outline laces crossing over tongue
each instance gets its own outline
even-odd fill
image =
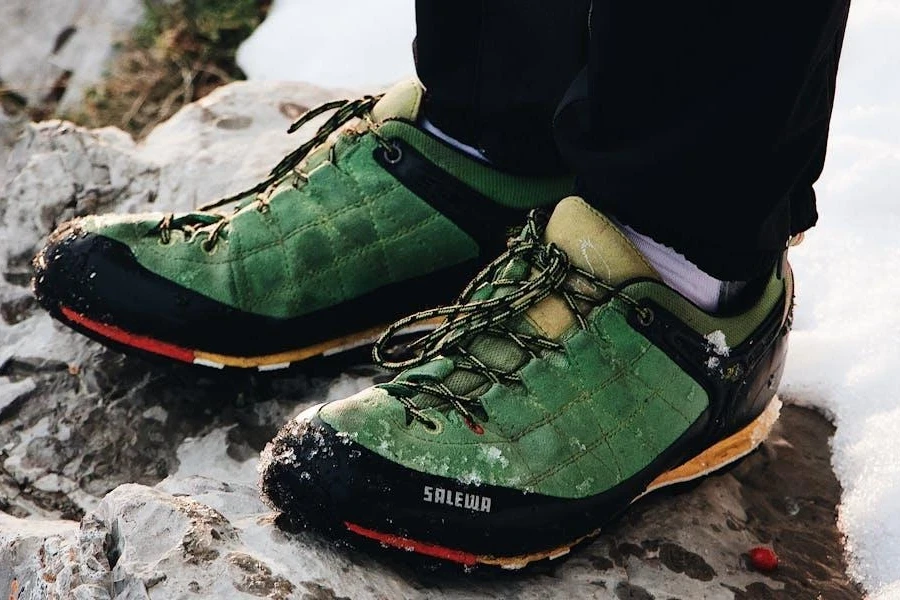
[[[477,391],[490,383],[510,384],[520,382],[517,371],[529,360],[546,351],[563,351],[560,342],[527,331],[516,323],[517,318],[554,293],[561,298],[581,328],[588,327],[579,303],[598,304],[604,291],[609,299],[616,296],[640,312],[647,310],[616,287],[593,274],[572,264],[565,253],[555,244],[541,241],[544,225],[541,213],[532,210],[522,234],[511,242],[508,250],[479,273],[465,289],[453,305],[426,310],[397,321],[377,341],[373,350],[373,360],[383,367],[396,370],[409,369],[392,382],[380,385],[406,406],[408,415],[431,427],[436,424],[422,411],[434,405],[434,400],[448,404],[461,415],[469,427],[478,433],[482,432],[476,412],[486,417],[478,402]],[[416,355],[406,360],[393,362],[385,358],[385,351],[396,334],[406,328],[438,317],[446,317],[441,325],[408,346]],[[429,363],[450,358],[454,367],[449,374],[439,373],[444,369],[428,368]],[[487,355],[505,353],[516,356],[503,368]],[[466,372],[475,377],[453,377],[460,372]],[[600,292],[600,296],[582,290],[587,288]],[[518,271],[519,277],[509,275]]]
[[[265,179],[253,187],[236,194],[201,206],[194,212],[179,217],[169,214],[160,221],[157,230],[163,243],[169,243],[172,228],[183,229],[193,236],[202,230],[207,232],[207,238],[204,242],[204,247],[209,248],[214,245],[229,220],[227,215],[211,212],[215,209],[248,198],[254,198],[260,210],[266,210],[268,200],[259,196],[265,193],[291,173],[317,148],[327,143],[330,136],[351,121],[358,118],[365,119],[369,125],[369,130],[388,153],[394,153],[398,150],[387,140],[378,135],[371,119],[371,112],[383,95],[372,96],[368,95],[355,100],[338,100],[323,104],[306,112],[288,128],[288,134],[293,133],[317,117],[330,111],[335,111],[320,127],[313,137],[286,156],[273,168]],[[298,172],[298,177],[302,180],[306,180],[306,175]],[[237,210],[245,207],[238,205]]]

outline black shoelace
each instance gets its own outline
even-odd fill
[[[592,274],[571,264],[566,254],[555,244],[542,242],[543,221],[538,211],[532,211],[521,235],[510,241],[508,250],[482,270],[463,291],[454,304],[422,311],[397,321],[376,341],[372,358],[382,367],[398,370],[413,368],[443,356],[453,356],[455,368],[477,373],[489,383],[512,384],[521,382],[516,369],[508,371],[490,367],[466,347],[478,334],[487,334],[511,341],[530,358],[537,358],[542,351],[563,351],[563,345],[553,340],[515,330],[509,326],[512,318],[524,313],[552,294],[557,294],[565,303],[581,328],[587,328],[587,323],[578,302],[594,304],[616,297],[635,309],[640,320],[653,320],[652,312],[614,286]],[[416,419],[432,430],[436,425],[424,412],[414,398],[421,394],[444,401],[460,414],[473,432],[483,433],[476,412],[485,418],[476,398],[456,392],[443,382],[431,377],[421,377],[379,385],[404,404],[409,418]],[[386,358],[386,350],[395,336],[405,328],[444,317],[443,324],[406,347],[416,355],[411,358],[395,362]],[[472,300],[473,295],[486,286],[512,288],[508,293],[482,300]],[[532,277],[509,278],[504,275],[512,261],[523,261]],[[596,293],[587,293],[575,288],[578,280],[583,284],[579,288],[592,288]]]
[[[317,117],[330,111],[335,111],[319,128],[312,138],[287,155],[272,169],[267,177],[256,185],[239,193],[201,206],[194,212],[177,217],[173,214],[166,215],[157,227],[161,243],[168,244],[171,240],[171,230],[178,229],[185,231],[192,239],[202,231],[208,236],[202,243],[204,250],[211,251],[230,220],[230,216],[212,211],[232,203],[251,198],[255,199],[257,209],[263,212],[268,209],[268,192],[285,178],[293,173],[296,177],[295,186],[308,181],[308,175],[297,169],[313,150],[328,142],[329,137],[352,120],[359,118],[369,121],[370,131],[389,157],[400,151],[391,142],[378,135],[371,118],[372,109],[384,95],[362,97],[355,100],[338,100],[323,104],[306,112],[288,128],[288,133],[293,133]],[[337,159],[332,145],[331,163],[335,163]],[[245,204],[237,206],[236,211],[245,208]]]

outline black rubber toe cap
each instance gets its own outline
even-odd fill
[[[144,335],[163,341],[195,348],[202,342],[209,348],[226,349],[228,336],[222,334],[223,319],[233,320],[238,311],[176,284],[150,271],[139,264],[131,251],[126,245],[96,233],[80,231],[76,221],[63,227],[54,234],[48,244],[35,259],[34,291],[38,301],[53,315],[59,318],[64,307],[95,321],[111,325],[135,334]],[[245,350],[248,342],[243,342],[240,349]]]
[[[292,522],[327,529],[347,529],[348,525],[481,555],[514,556],[570,544],[609,522],[639,494],[654,475],[648,472],[604,494],[582,499],[557,498],[498,486],[470,484],[413,470],[395,463],[352,441],[352,436],[342,435],[316,416],[308,420],[288,424],[266,450],[260,483],[264,496]]]
[[[46,247],[39,253],[34,262],[35,270],[34,291],[39,303],[52,313],[56,313],[64,306],[92,319],[126,328],[132,332],[147,326],[147,317],[166,319],[165,293],[152,274],[138,264],[127,246],[98,234],[80,231],[76,222],[55,233]]]

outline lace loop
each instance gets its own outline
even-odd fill
[[[329,111],[335,111],[320,127],[312,138],[284,157],[271,171],[267,178],[255,186],[239,193],[199,207],[200,212],[211,210],[265,191],[272,185],[288,174],[306,158],[312,150],[324,144],[333,133],[352,120],[368,115],[383,95],[373,96],[368,95],[355,100],[338,100],[326,103],[308,111],[298,118],[288,129],[288,133],[292,134],[317,117]]]
[[[176,227],[215,225],[204,244],[204,250],[210,251],[220,237],[223,229],[230,219],[226,215],[209,212],[215,209],[251,197],[265,193],[286,176],[290,174],[309,156],[312,151],[326,143],[332,134],[354,119],[359,118],[365,119],[374,132],[375,123],[371,120],[371,111],[383,95],[372,96],[368,95],[355,100],[338,100],[325,103],[308,111],[298,118],[288,129],[288,133],[294,133],[314,119],[330,111],[335,111],[319,128],[311,138],[286,156],[273,168],[265,179],[253,187],[238,193],[201,206],[195,212],[177,218],[172,214],[167,214],[156,227],[162,243],[168,244],[171,239],[171,230]],[[268,198],[257,198],[258,208],[262,213],[268,209]],[[381,144],[396,148],[376,133],[376,140]],[[307,175],[297,172],[299,181],[307,182]],[[332,153],[331,160],[336,160]]]
[[[454,304],[422,311],[395,322],[380,336],[373,349],[373,359],[379,366],[396,370],[415,368],[443,356],[452,356],[455,368],[478,374],[489,384],[509,384],[521,382],[516,370],[505,371],[489,365],[472,351],[467,343],[484,334],[512,341],[527,357],[536,358],[544,351],[562,351],[563,347],[559,342],[513,329],[510,320],[524,313],[554,293],[562,299],[581,328],[588,328],[581,303],[597,303],[616,297],[635,309],[642,323],[653,318],[652,313],[618,288],[571,263],[564,251],[554,244],[542,242],[543,222],[541,213],[532,210],[522,234],[510,241],[507,251],[481,271],[466,287]],[[424,422],[432,420],[413,399],[419,393],[442,400],[461,416],[467,425],[477,434],[484,433],[475,414],[480,406],[477,397],[458,393],[441,381],[425,376],[396,381],[384,385],[406,408],[408,417]],[[391,361],[386,358],[386,351],[392,339],[403,329],[443,316],[443,324],[406,346],[416,354],[407,360]],[[489,287],[512,288],[487,299],[472,299],[473,295]],[[515,261],[522,261],[528,268],[520,279],[506,274]],[[600,295],[583,292],[575,287],[575,280],[583,280]]]

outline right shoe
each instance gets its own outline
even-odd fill
[[[314,526],[336,536],[472,567],[480,564],[514,570],[534,562],[557,559],[606,528],[638,498],[670,486],[698,480],[747,456],[765,440],[780,412],[776,390],[783,371],[792,319],[793,279],[787,261],[775,266],[761,288],[725,314],[706,312],[672,289],[614,222],[580,199],[571,197],[559,203],[548,223],[536,213],[508,249],[466,287],[455,304],[421,312],[395,323],[375,346],[374,358],[383,366],[402,371],[394,378],[347,398],[310,407],[286,425],[262,454],[259,477],[264,498],[283,514],[282,524]],[[381,351],[399,329],[440,315],[447,321],[409,346],[414,356],[399,362],[384,359]]]
[[[310,112],[292,130],[316,115],[335,110],[313,138],[285,158],[261,184],[245,193],[186,214],[103,215],[80,218],[61,225],[35,260],[34,292],[42,306],[63,323],[111,347],[216,368],[279,369],[311,357],[332,354],[369,343],[393,320],[429,305],[446,301],[505,243],[504,229],[521,221],[528,209],[550,204],[573,188],[573,178],[520,177],[502,173],[453,149],[418,127],[424,91],[416,80],[397,85],[383,96],[328,103]],[[227,212],[216,210],[231,202],[236,208]]]

